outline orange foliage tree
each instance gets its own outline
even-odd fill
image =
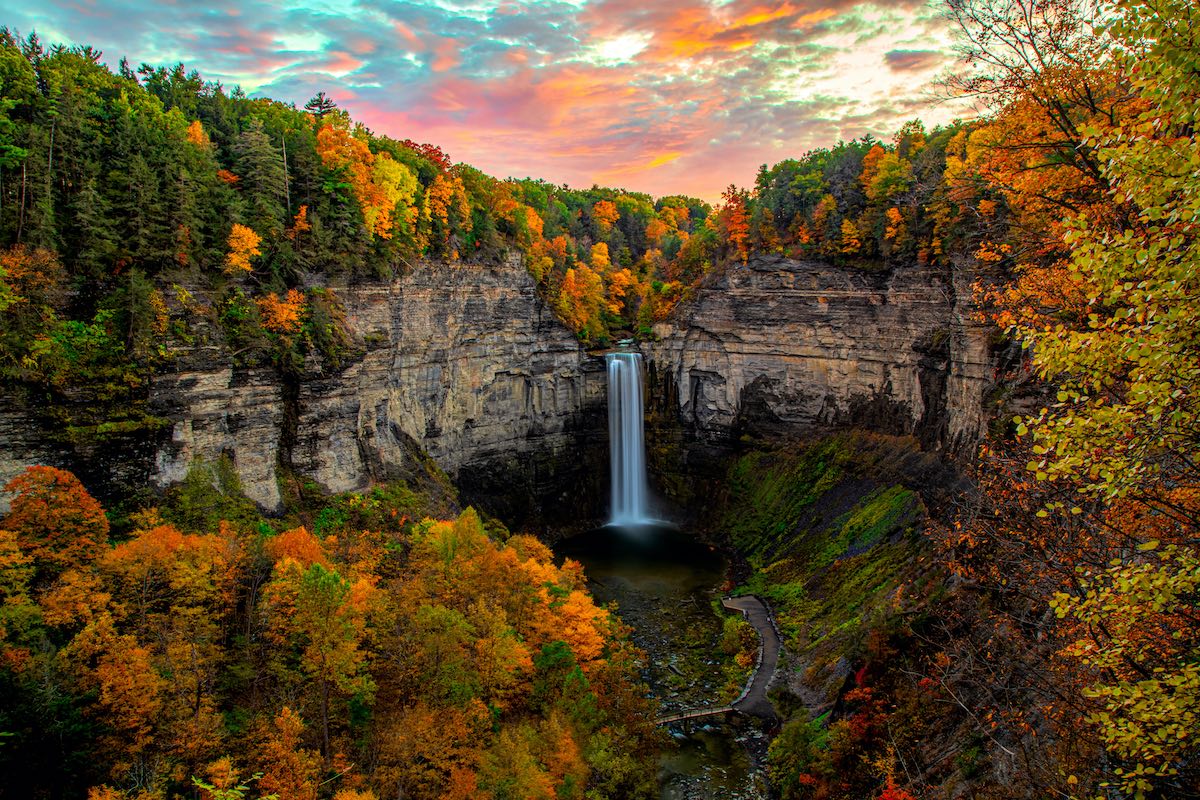
[[[304,724],[300,715],[285,705],[270,725],[262,731],[261,753],[264,770],[259,783],[260,788],[281,800],[317,800],[321,760],[317,753],[303,746],[302,739]]]
[[[57,575],[65,570],[88,565],[102,554],[107,545],[109,522],[99,502],[92,497],[74,475],[66,471],[46,466],[33,466],[13,479],[4,487],[6,492],[14,494],[9,513],[0,522],[0,529],[12,531],[22,552],[34,562],[40,580]]]
[[[78,694],[78,715],[93,725],[98,770],[111,785],[91,787],[91,798],[159,800],[185,790],[190,775],[205,798],[252,791],[298,800],[332,797],[487,798],[520,786],[521,796],[581,799],[588,786],[606,785],[606,796],[649,797],[654,789],[653,772],[637,769],[653,731],[644,690],[632,682],[634,660],[624,629],[586,594],[579,565],[556,566],[550,549],[530,536],[491,538],[470,508],[455,520],[412,523],[381,508],[378,497],[345,499],[342,524],[323,514],[320,537],[299,526],[274,535],[265,521],[253,526],[220,522],[214,532],[183,532],[153,508],[130,515],[131,535],[110,548],[103,511],[69,473],[37,467],[10,486],[17,495],[0,531],[0,667],[6,678]],[[32,584],[34,557],[50,560],[38,584]],[[403,505],[411,495],[405,490],[392,496]],[[369,518],[377,532],[356,527]]]
[[[619,211],[614,203],[608,200],[601,200],[594,204],[592,211],[592,216],[596,223],[601,234],[606,233],[611,230],[619,219],[620,215]]]
[[[749,214],[747,209],[748,195],[745,191],[731,185],[722,194],[724,203],[718,213],[721,235],[728,246],[732,247],[738,259],[745,263],[748,257],[748,249],[750,234]]]
[[[305,306],[304,294],[296,288],[288,290],[285,297],[281,299],[276,293],[271,292],[256,300],[259,309],[263,327],[267,330],[275,333],[284,334],[294,333],[300,329]]]
[[[317,152],[327,167],[343,174],[361,208],[366,231],[382,239],[391,239],[397,219],[411,226],[417,221],[418,210],[414,203],[417,186],[416,178],[406,166],[394,161],[387,152],[372,153],[366,141],[340,125],[328,124],[321,127],[317,134]]]

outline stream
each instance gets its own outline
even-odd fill
[[[655,525],[625,527],[607,526],[558,542],[556,553],[583,563],[591,590],[599,603],[616,602],[619,617],[633,629],[632,639],[648,656],[642,676],[661,703],[663,713],[721,704],[731,699],[720,694],[725,682],[718,647],[722,630],[722,616],[715,607],[727,565],[724,556],[695,537],[675,528]],[[759,800],[766,797],[760,766],[768,742],[754,722],[742,719],[732,723],[708,720],[693,723],[686,734],[678,724],[670,729],[677,747],[667,751],[660,763],[661,797],[665,800]]]

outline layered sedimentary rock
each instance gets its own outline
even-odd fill
[[[953,449],[975,441],[984,424],[982,403],[991,375],[987,332],[970,320],[968,286],[951,271],[912,266],[880,274],[776,257],[760,257],[732,268],[705,286],[674,321],[656,326],[657,341],[646,348],[651,363],[653,392],[661,411],[677,413],[691,442],[719,444],[743,435],[783,435],[841,426],[858,426],[885,432],[917,435],[927,446]]]
[[[151,406],[156,414],[170,421],[170,434],[157,441],[150,483],[161,489],[183,480],[194,461],[213,462],[225,455],[232,461],[247,496],[266,509],[278,509],[281,499],[276,470],[280,463],[279,450],[285,416],[281,382],[276,371],[269,368],[234,368],[220,349],[212,348],[206,352],[187,354],[188,369],[157,377],[151,391]]]
[[[6,480],[29,463],[50,463],[75,469],[99,494],[120,495],[133,486],[164,488],[181,480],[194,462],[230,458],[248,496],[267,509],[279,509],[281,467],[330,491],[360,490],[376,480],[425,474],[429,458],[461,488],[465,498],[512,522],[602,515],[607,493],[606,377],[602,360],[585,352],[537,295],[534,284],[519,262],[493,267],[424,263],[393,282],[337,289],[357,356],[335,370],[313,359],[299,376],[284,378],[272,367],[237,367],[219,343],[181,353],[177,370],[155,378],[148,407],[163,429],[86,449],[39,429],[27,401],[0,403],[0,479]],[[777,258],[757,258],[709,282],[672,322],[657,326],[658,341],[643,344],[649,375],[651,468],[661,484],[719,474],[720,457],[744,434],[774,438],[849,425],[918,436],[927,447],[951,449],[973,442],[984,425],[982,402],[991,374],[986,332],[970,322],[967,287],[951,272],[913,266],[879,274]]]
[[[607,440],[604,431],[605,376],[602,363],[588,356],[536,294],[534,284],[518,263],[497,269],[457,266],[422,269],[391,285],[359,288],[343,294],[349,328],[369,348],[364,358],[341,372],[300,382],[292,463],[297,470],[335,492],[360,488],[370,479],[407,473],[406,461],[419,456],[415,444],[464,489],[467,498],[484,497],[493,511],[517,518],[541,512],[538,505],[576,492],[581,500],[595,496]]]
[[[482,499],[494,512],[519,519],[540,513],[539,502],[573,491],[586,499],[598,494],[586,469],[605,447],[603,428],[604,376],[601,364],[590,358],[536,295],[534,283],[518,263],[497,268],[430,263],[391,283],[336,290],[345,308],[348,333],[363,354],[341,370],[327,371],[314,359],[304,375],[287,383],[264,370],[236,370],[224,365],[163,376],[154,387],[153,406],[174,422],[170,440],[158,450],[153,480],[162,487],[179,480],[193,460],[230,456],[250,498],[272,509],[281,502],[275,473],[281,464],[332,492],[360,490],[377,480],[414,475],[426,454],[463,489],[468,500]]]

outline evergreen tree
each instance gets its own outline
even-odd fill
[[[240,183],[246,200],[248,219],[253,227],[263,231],[278,232],[282,228],[284,213],[283,200],[285,193],[285,173],[281,154],[274,146],[264,130],[261,120],[256,118],[251,120],[246,130],[240,135],[236,146]]]
[[[304,109],[310,113],[319,121],[326,115],[333,111],[337,108],[336,104],[322,90],[305,104]]]
[[[116,238],[110,204],[97,189],[95,178],[88,177],[71,203],[71,228],[67,233],[69,260],[84,279],[95,280],[110,272],[116,253]]]
[[[118,261],[147,265],[163,252],[156,245],[163,243],[161,232],[164,221],[160,211],[160,195],[158,178],[141,153],[135,153],[126,168],[114,171],[110,176],[113,188],[114,210],[122,228],[119,243]]]

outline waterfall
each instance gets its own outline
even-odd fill
[[[619,352],[606,355],[608,375],[608,412],[610,445],[611,495],[611,525],[637,525],[650,523],[647,511],[647,487],[645,463],[643,424],[643,400],[641,366],[641,355],[637,353]]]

